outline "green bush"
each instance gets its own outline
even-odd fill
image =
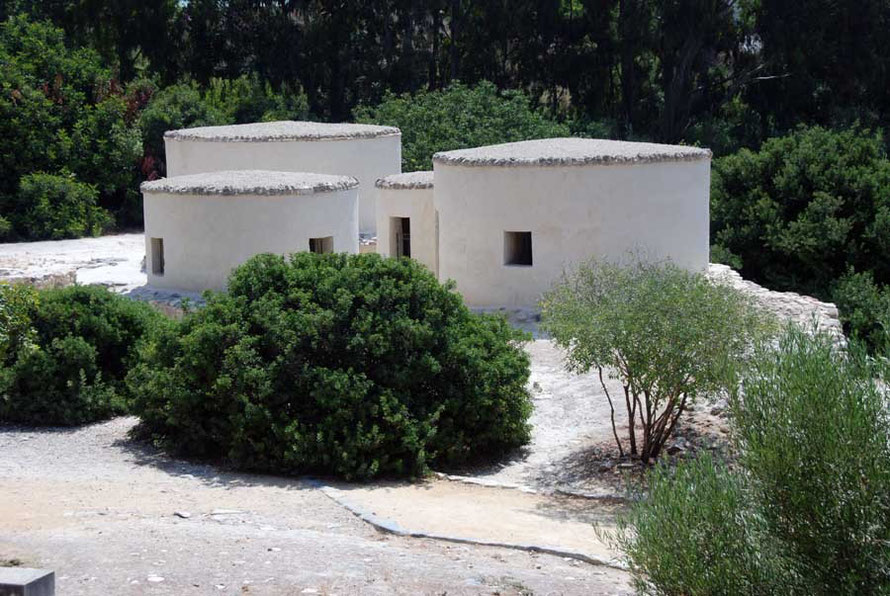
[[[163,176],[166,171],[163,135],[166,131],[193,127],[308,118],[308,103],[304,94],[287,89],[278,92],[255,76],[244,75],[236,79],[211,79],[207,87],[203,88],[193,81],[176,84],[162,89],[155,94],[139,117],[139,127],[142,132],[145,154],[154,161],[157,174]]]
[[[15,199],[12,223],[17,234],[33,240],[75,238],[83,236],[96,236],[112,224],[112,219],[108,212],[97,205],[98,193],[94,187],[77,181],[73,175],[56,175],[41,173],[25,175],[21,180],[21,186]]]
[[[741,397],[734,399],[733,409],[740,459],[756,497],[758,511],[804,577],[813,584],[810,593],[833,594],[864,594],[887,593],[890,588],[890,421],[886,410],[890,393],[886,383],[890,378],[879,379],[875,364],[856,347],[845,353],[838,350],[827,335],[812,337],[794,328],[780,340],[778,350],[763,349],[746,376]]]
[[[117,295],[101,287],[82,286],[40,291],[35,296],[13,286],[0,286],[0,322],[13,321],[7,328],[16,331],[4,333],[4,350],[0,376],[0,421],[44,425],[73,425],[99,420],[124,411],[126,395],[125,375],[134,362],[135,349],[145,334],[161,323],[161,315],[147,305]]]
[[[611,409],[613,433],[621,456],[626,454],[614,420],[614,402],[603,379],[606,374],[619,380],[624,390],[620,403],[625,403],[629,422],[627,431],[628,455],[647,463],[657,458],[686,408],[701,397],[711,397],[732,387],[737,366],[743,362],[751,344],[770,327],[768,317],[756,308],[750,299],[730,287],[713,283],[700,274],[688,272],[670,263],[648,263],[636,258],[628,264],[616,264],[594,259],[566,274],[544,297],[542,303],[542,326],[567,353],[567,368],[581,374],[596,368]]]
[[[264,83],[255,74],[251,76],[245,75],[235,79],[227,79],[215,78],[211,79],[207,88],[203,93],[204,100],[214,109],[223,115],[227,122],[236,123],[266,122],[280,120],[305,120],[309,116],[308,102],[305,95],[285,88],[280,91],[275,91],[269,83]]]
[[[154,160],[157,175],[166,176],[164,140],[163,136],[166,131],[192,127],[227,124],[224,114],[203,99],[201,91],[197,83],[191,82],[172,85],[157,92],[139,116],[138,125],[142,135],[145,155]]]
[[[614,542],[627,558],[635,587],[640,594],[703,596],[724,595],[729,596],[787,594],[793,585],[793,574],[776,541],[770,538],[764,521],[750,507],[750,496],[743,476],[733,472],[706,453],[697,459],[681,463],[675,470],[659,464],[648,475],[648,494],[644,500],[635,504],[619,522]]]
[[[79,180],[86,181],[97,189],[99,196],[99,204],[116,215],[120,224],[137,225],[142,223],[141,196],[139,192],[139,163],[142,156],[142,143],[139,129],[127,123],[129,104],[122,96],[114,95],[93,105],[87,106],[82,117],[74,126],[71,132],[71,149],[66,167],[76,174]]]
[[[793,326],[776,342],[757,347],[740,388],[732,397],[732,426],[737,458],[732,470],[706,456],[697,461],[683,463],[673,472],[661,467],[651,474],[649,496],[635,505],[620,525],[616,542],[623,549],[640,592],[651,594],[886,594],[890,589],[890,422],[887,410],[890,373],[886,359],[871,359],[858,345],[842,353],[827,334],[812,336]]]
[[[90,50],[66,47],[63,31],[43,22],[34,23],[18,15],[0,24],[0,136],[5,142],[0,152],[0,211],[10,223],[19,215],[15,199],[23,177],[38,172],[72,172],[81,180],[95,185],[101,204],[117,214],[125,203],[137,201],[139,141],[138,132],[130,124],[117,87],[96,53]],[[5,236],[24,235],[28,232],[12,229]]]
[[[880,136],[857,130],[831,131],[816,127],[797,131],[791,135],[766,141],[758,153],[747,150],[714,161],[711,196],[713,242],[741,259],[743,275],[775,289],[800,291],[827,298],[833,283],[851,267],[858,271],[871,271],[879,284],[890,282],[890,261],[883,257],[890,251],[890,162],[886,158]]]
[[[360,107],[355,112],[356,121],[398,127],[402,130],[402,155],[404,172],[432,169],[432,154],[440,151],[540,138],[570,136],[569,127],[550,119],[541,111],[532,110],[530,99],[520,91],[499,92],[493,83],[483,82],[473,87],[456,83],[441,91],[421,91],[413,95],[396,95],[389,93],[379,105],[372,107]]]
[[[142,350],[143,361],[128,379],[146,430],[171,449],[193,455],[223,459],[244,468],[290,473],[321,472],[366,479],[381,474],[418,475],[430,466],[455,464],[502,453],[529,440],[530,400],[525,387],[529,372],[529,359],[518,343],[525,335],[511,329],[503,319],[471,314],[451,287],[441,285],[425,268],[410,259],[383,259],[376,255],[321,255],[301,252],[288,258],[258,255],[232,273],[227,294],[209,295],[206,307],[187,315],[178,329],[168,329]]]
[[[848,335],[863,342],[873,351],[880,351],[885,348],[890,348],[890,286],[878,286],[870,272],[856,273],[851,270],[838,281],[832,293],[832,299],[838,307],[841,320]]]
[[[37,305],[37,293],[31,286],[20,284],[11,284],[3,282],[0,286],[0,363],[5,362],[8,355],[17,354],[20,350],[27,349],[33,346],[36,333],[31,325],[31,314]]]

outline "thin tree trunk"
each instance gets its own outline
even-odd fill
[[[598,367],[599,379],[603,388],[609,404],[612,430],[619,452],[620,457],[624,458],[624,453],[622,445],[618,436],[615,420],[615,412],[612,399],[603,378],[603,374],[602,367]]]
[[[625,396],[627,410],[629,415],[628,426],[628,430],[630,446],[630,457],[637,456],[637,451],[635,430],[636,400],[632,400],[630,396],[629,387],[625,384],[623,388]]]

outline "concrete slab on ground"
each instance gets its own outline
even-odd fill
[[[507,545],[525,550],[537,550],[562,554],[608,565],[617,565],[617,555],[604,540],[603,533],[614,531],[613,521],[617,506],[593,500],[543,495],[508,489],[479,486],[445,480],[434,480],[415,484],[403,483],[360,485],[339,484],[327,487],[327,494],[356,513],[372,519],[386,529],[406,534],[485,544]]]

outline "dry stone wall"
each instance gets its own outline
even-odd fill
[[[761,307],[777,316],[780,320],[794,322],[808,328],[815,324],[816,328],[826,332],[835,337],[838,343],[845,343],[842,327],[839,319],[837,307],[831,303],[823,302],[811,297],[791,292],[783,292],[773,291],[745,279],[736,271],[725,265],[711,263],[706,275],[716,282],[727,284],[753,297]]]

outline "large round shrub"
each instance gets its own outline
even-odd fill
[[[441,285],[427,270],[412,260],[383,259],[375,255],[320,255],[301,252],[288,258],[261,254],[234,271],[226,294],[208,295],[207,306],[188,315],[177,329],[168,329],[143,348],[144,361],[128,378],[136,398],[135,407],[147,430],[172,449],[192,455],[222,459],[245,468],[291,473],[320,472],[362,478],[383,474],[417,475],[432,465],[453,464],[504,452],[529,440],[530,400],[525,387],[529,372],[529,359],[518,343],[525,337],[500,318],[471,314],[451,287]]]
[[[5,285],[0,288],[0,421],[44,425],[70,425],[96,421],[123,412],[126,399],[125,376],[136,355],[135,347],[146,333],[162,320],[162,316],[148,305],[127,299],[100,287],[80,286],[34,292],[15,286]]]

